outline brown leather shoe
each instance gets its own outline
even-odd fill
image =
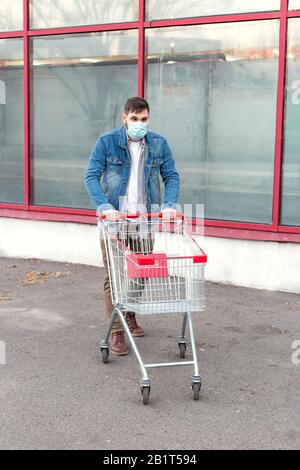
[[[138,325],[136,321],[135,315],[136,314],[127,312],[126,315],[126,321],[131,332],[132,336],[136,337],[140,337],[144,336],[144,332],[142,328]]]
[[[119,331],[115,332],[112,332],[109,340],[110,350],[112,354],[119,356],[127,355],[128,353],[128,348],[126,343],[125,342],[124,331]]]

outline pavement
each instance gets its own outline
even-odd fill
[[[293,342],[300,339],[300,295],[206,283],[207,310],[194,316],[194,324],[200,368],[203,382],[199,401],[194,401],[190,389],[191,367],[155,369],[149,372],[152,382],[149,404],[145,406],[141,403],[139,381],[140,375],[136,359],[132,352],[126,357],[111,357],[109,364],[103,364],[100,352],[100,343],[107,325],[103,307],[102,284],[103,271],[99,268],[38,260],[5,259],[0,258],[0,354],[0,449],[91,449],[112,450],[153,449],[157,450],[218,449],[300,449],[300,355],[292,346]],[[152,316],[145,316],[139,320],[147,335],[136,342],[146,362],[178,360],[177,340],[181,317],[177,315]],[[192,356],[188,348],[187,359]]]

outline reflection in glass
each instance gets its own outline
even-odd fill
[[[23,29],[23,0],[0,0],[0,31],[14,31]]]
[[[101,23],[131,22],[138,20],[138,0],[47,0],[30,0],[30,23],[32,28],[46,28],[81,25],[89,25]]]
[[[279,24],[277,20],[265,21],[149,30],[147,34],[148,58],[148,97],[151,108],[151,127],[167,137],[173,150],[181,176],[181,203],[205,203],[205,218],[270,223],[272,218],[272,200],[278,58]]]
[[[31,141],[31,155],[33,159],[31,166],[31,200],[33,204],[60,206],[79,208],[93,208],[84,187],[84,175],[89,155],[100,133],[122,125],[120,116],[126,97],[136,95],[137,71],[137,32],[116,32],[34,38],[32,43],[33,57],[32,84],[31,88],[33,125]]]
[[[281,223],[285,225],[295,225],[300,226],[300,123],[300,27],[300,23],[299,19],[289,19],[288,38],[287,65],[286,98],[285,125],[284,142],[283,177],[282,203],[281,212]]]
[[[1,39],[0,42],[0,202],[13,203],[23,203],[23,176],[24,172],[23,153],[23,47],[22,40],[16,39]]]
[[[289,9],[292,10],[300,9],[300,0],[289,0]]]
[[[280,9],[280,0],[270,0],[266,1],[258,0],[227,0],[225,3],[224,0],[200,0],[188,0],[184,1],[164,0],[147,0],[147,16],[148,20],[155,19],[167,19],[188,17],[238,13],[257,12],[276,10]]]

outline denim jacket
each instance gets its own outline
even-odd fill
[[[127,143],[127,136],[125,127],[124,126],[100,135],[91,154],[86,171],[85,180],[85,186],[91,198],[96,205],[99,213],[111,208],[119,209],[119,197],[125,196],[130,173],[131,161],[130,153]],[[147,212],[154,212],[166,207],[175,207],[179,196],[179,176],[176,170],[174,159],[166,139],[160,135],[149,130],[145,136],[146,144],[146,150],[144,172],[144,177],[145,191],[147,198]],[[160,174],[165,187],[164,203],[161,207]]]

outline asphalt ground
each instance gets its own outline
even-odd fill
[[[136,359],[132,352],[126,357],[110,357],[109,364],[103,364],[100,352],[100,343],[107,325],[103,306],[102,283],[102,268],[34,260],[1,259],[0,266],[0,449],[155,449],[159,450],[208,449],[300,449],[300,363],[300,355],[292,348],[293,342],[300,339],[300,295],[206,283],[207,309],[193,317],[200,367],[203,383],[199,401],[194,401],[190,389],[192,369],[187,367],[157,369],[150,372],[152,383],[149,404],[145,407],[140,400],[139,371]],[[177,315],[148,316],[138,318],[147,335],[136,340],[145,362],[179,360],[177,341],[181,317]],[[192,356],[188,348],[187,359]]]

